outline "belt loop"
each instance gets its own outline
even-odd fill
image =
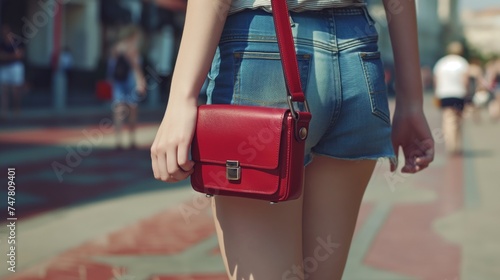
[[[366,6],[365,6],[363,7],[362,7],[364,15],[368,23],[372,26],[375,24],[375,21],[373,20],[369,14],[368,10]]]

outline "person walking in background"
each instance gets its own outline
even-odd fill
[[[487,103],[489,101],[490,95],[486,81],[484,76],[484,72],[481,63],[480,59],[469,59],[468,84],[468,89],[467,94],[465,98],[464,105],[463,116],[464,118],[469,117],[475,122],[478,123],[481,121],[481,110]]]
[[[495,121],[500,119],[500,59],[495,59],[497,60],[492,61],[487,65],[486,74],[486,78],[489,85],[493,94],[492,100],[488,103],[488,110],[491,120]]]
[[[464,101],[468,91],[469,75],[469,64],[466,59],[462,57],[463,53],[463,47],[461,43],[457,42],[453,42],[448,45],[447,52],[449,53],[438,61],[434,68],[435,95],[440,101],[439,103],[442,110],[442,126],[446,150],[450,154],[457,155],[462,153],[462,114],[464,106]]]
[[[24,66],[23,62],[24,54],[24,49],[22,45],[16,45],[11,37],[12,32],[10,26],[4,23],[1,29],[0,46],[0,89],[2,98],[1,99],[2,104],[1,109],[0,118],[7,118],[9,109],[9,95],[12,95],[14,106],[17,114],[19,113],[21,105],[21,93],[24,82]]]
[[[112,99],[113,116],[116,139],[116,146],[119,150],[124,148],[122,133],[124,120],[128,118],[130,133],[130,148],[136,148],[136,138],[135,134],[138,112],[138,102],[143,99],[146,93],[146,81],[141,66],[141,62],[139,50],[140,33],[139,29],[133,26],[123,28],[119,33],[118,39],[112,48],[110,58],[108,62],[108,76],[111,82],[113,94]]]

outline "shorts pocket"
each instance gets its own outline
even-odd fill
[[[267,106],[272,107],[287,107],[286,94],[286,86],[279,52],[234,52],[234,85],[233,104],[243,105]],[[298,54],[297,58],[302,87],[305,92],[309,73],[311,54]]]
[[[380,56],[380,52],[360,52],[359,54],[365,78],[366,84],[370,98],[372,113],[386,122],[390,124],[390,115],[388,103],[387,92],[384,75],[384,68]]]

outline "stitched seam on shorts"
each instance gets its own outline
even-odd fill
[[[235,51],[233,54],[236,59],[240,59],[240,60],[245,58],[250,59],[274,60],[281,60],[280,53],[276,51]],[[305,61],[309,61],[311,55],[306,53],[297,53],[296,55],[298,61],[305,60]]]
[[[234,42],[250,42],[271,43],[276,44],[278,47],[276,37],[272,36],[240,35],[233,35],[231,36],[225,36],[220,40],[220,44]],[[315,40],[312,40],[304,38],[294,38],[295,46],[307,46],[322,49],[329,51],[339,51],[336,45]]]
[[[240,104],[240,99],[241,101],[240,94],[240,76],[239,78],[240,72],[239,70],[241,66],[241,60],[236,60],[236,58],[233,62],[233,92],[231,100],[232,100],[231,103],[236,105]],[[234,55],[236,54],[233,54],[233,59],[235,58]]]
[[[346,160],[377,160],[382,158],[386,158],[392,161],[396,159],[395,155],[394,154],[386,153],[378,153],[371,155],[366,155],[353,157],[349,157],[338,155],[334,155],[334,153],[317,152],[312,149],[310,154],[321,156],[331,157],[334,158]]]
[[[364,45],[371,43],[377,43],[378,41],[378,36],[368,36],[368,37],[352,39],[353,40],[349,40],[338,45],[338,50],[340,51],[344,51],[348,49]]]
[[[366,60],[371,59],[380,59],[378,55],[378,57],[370,57],[365,60],[362,56],[362,53],[359,53],[358,55],[363,71],[365,78],[366,85],[367,87],[370,100],[370,105],[372,113],[377,116],[384,121],[388,123],[390,123],[390,116],[377,107],[377,102],[375,99],[377,94],[381,94],[385,92],[384,90],[374,91],[374,87],[370,73],[366,67]]]
[[[339,118],[342,106],[342,93],[341,82],[340,69],[339,52],[331,52],[332,65],[334,64],[333,70],[334,80],[335,90],[334,88],[335,94],[334,101],[334,107],[330,118],[328,127],[327,127],[323,136],[330,134],[338,119]],[[332,16],[329,21],[330,21],[330,31],[332,43],[335,46],[338,42],[336,35],[337,34],[336,30],[335,21],[334,17]],[[323,138],[321,136],[320,142]]]

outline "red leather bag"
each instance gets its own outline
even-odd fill
[[[301,87],[298,67],[286,0],[272,0],[273,16],[287,89],[282,96],[287,98],[289,109],[253,106],[227,105],[203,105],[198,108],[197,124],[191,150],[192,158],[195,163],[194,172],[191,176],[191,184],[195,190],[209,195],[227,195],[266,200],[274,203],[299,198],[301,194],[303,182],[305,139],[306,141],[311,114]],[[293,103],[304,103],[304,111],[297,111]]]
[[[108,101],[112,99],[112,87],[111,83],[105,80],[101,80],[96,83],[96,92],[97,98],[101,101]]]

